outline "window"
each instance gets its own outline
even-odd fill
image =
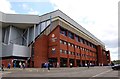
[[[70,46],[70,43],[68,43],[68,46]]]
[[[83,44],[86,44],[86,40],[83,40]]]
[[[77,47],[75,44],[75,49]]]
[[[88,45],[88,41],[86,41],[87,46]]]
[[[68,53],[69,54],[71,54],[70,50]]]
[[[81,57],[83,57],[83,54],[81,54]]]
[[[81,56],[81,54],[78,55]]]
[[[81,51],[83,49],[81,46]]]
[[[56,53],[56,49],[54,48],[52,48],[52,53]]]
[[[75,39],[78,43],[79,41],[79,36],[75,35]]]
[[[45,22],[42,22],[41,25],[41,32],[45,29],[46,25],[45,27]]]
[[[74,52],[71,52],[72,55],[74,55]]]
[[[86,57],[86,54],[84,54],[84,57]]]
[[[83,38],[80,38],[80,42],[83,43]]]
[[[74,34],[70,32],[68,34],[69,38],[74,39]]]
[[[90,46],[90,42],[88,42],[88,46]]]
[[[72,47],[75,47],[73,46],[75,45],[71,44]]]
[[[65,36],[67,36],[67,30],[66,30],[62,28],[60,28],[60,33],[64,35]]]
[[[60,44],[63,44],[63,42],[64,41],[60,40]]]
[[[60,53],[62,53],[63,52],[60,48]]]
[[[49,24],[50,26],[50,20],[49,20],[46,22],[48,27]]]
[[[67,44],[64,40],[64,44],[66,45]]]
[[[93,48],[96,48],[95,44],[94,46],[93,44]]]
[[[65,49],[64,53],[67,54],[67,51]]]
[[[84,48],[83,49],[84,51]]]

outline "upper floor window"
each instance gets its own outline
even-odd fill
[[[80,38],[80,42],[83,43],[84,41],[84,39],[82,38]]]
[[[41,32],[46,28],[45,23],[47,22],[42,22],[41,25]]]
[[[65,46],[66,44],[68,43],[64,41]]]
[[[68,53],[69,54],[71,54],[70,50]]]
[[[77,47],[75,44],[75,49]]]
[[[68,43],[68,46],[70,46],[70,43]]]
[[[79,41],[79,36],[75,35],[75,39],[78,43]]]
[[[62,28],[60,28],[60,33],[64,35],[65,36],[67,36],[67,30],[66,30]]]
[[[63,42],[64,41],[60,40],[60,44],[63,44]]]
[[[67,54],[67,51],[65,49],[64,53]]]
[[[74,39],[74,34],[70,32],[68,34],[69,38]]]
[[[64,51],[60,49],[60,53],[62,53]]]
[[[71,44],[72,47],[74,47],[74,44]]]

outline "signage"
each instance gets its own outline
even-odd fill
[[[56,51],[56,49],[54,48],[52,48],[52,53],[55,53]]]
[[[55,38],[55,34],[51,34],[53,35],[51,37],[53,38],[51,38],[52,42],[56,42],[57,38],[56,36]]]

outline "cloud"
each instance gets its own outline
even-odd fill
[[[8,0],[11,2],[48,2],[48,0]]]
[[[29,14],[33,14],[38,15],[40,13],[38,11],[31,9],[30,10],[28,13]]]
[[[110,39],[102,41],[106,44],[107,48],[114,48],[118,47],[118,39],[117,38],[113,39],[112,40]]]
[[[6,13],[14,13],[15,15],[16,12],[10,8],[12,8],[12,7],[9,1],[7,0],[0,0],[0,11]]]
[[[120,0],[68,0],[70,1],[66,0],[51,0],[49,1],[53,4],[54,8],[55,9],[59,9],[69,16],[77,22],[83,27],[90,32],[95,36],[106,44],[107,49],[110,49],[111,53],[111,59],[113,60],[115,56],[115,55],[118,56],[117,46],[118,40],[117,42],[118,36],[118,20],[117,22],[118,18],[118,1]],[[113,54],[115,53],[116,51],[116,54]]]
[[[24,3],[21,5],[24,10],[28,11],[27,14],[31,14],[38,15],[39,13],[39,12],[35,10],[28,5]]]
[[[29,10],[29,6],[28,5],[23,3],[22,6],[24,10]]]

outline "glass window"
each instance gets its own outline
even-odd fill
[[[67,44],[64,40],[64,44],[66,45]]]
[[[71,44],[72,47],[75,47],[73,46],[75,45]]]
[[[45,22],[42,22],[41,25],[41,32],[45,29],[46,25],[45,27]]]
[[[89,41],[86,41],[87,45],[89,45],[88,42]]]
[[[80,55],[83,56],[83,54]]]
[[[50,20],[49,20],[45,23],[47,23],[47,27],[50,23]]]
[[[80,38],[80,42],[83,43],[83,38]]]
[[[64,53],[67,54],[67,51],[65,49]]]
[[[82,46],[81,49],[82,51]]]
[[[68,34],[69,38],[74,39],[74,34],[70,32]]]
[[[67,36],[67,30],[66,30],[62,28],[60,28],[60,33],[64,35],[65,36]]]
[[[73,55],[73,52],[71,52],[71,55]]]
[[[60,44],[62,44],[62,40],[60,40]]]
[[[79,42],[79,38],[76,34],[75,36],[75,40],[78,42]]]
[[[60,48],[60,53],[62,53],[62,50]]]
[[[70,46],[70,43],[68,43],[68,46]]]
[[[70,50],[68,53],[69,54],[71,54]]]
[[[75,49],[77,47],[75,44]]]
[[[74,52],[72,52],[72,55],[74,55]]]
[[[84,48],[83,49],[84,51]]]

